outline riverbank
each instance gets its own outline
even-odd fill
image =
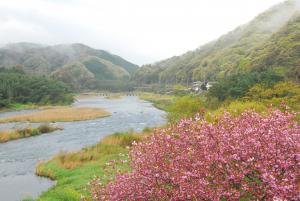
[[[30,127],[18,129],[9,129],[0,131],[0,143],[4,143],[10,141],[19,139],[24,138],[35,136],[39,135],[53,132],[59,130],[63,130],[63,128],[58,126],[46,125],[40,125],[39,127],[35,128]]]
[[[87,93],[79,93],[74,96],[74,99],[77,100],[91,98],[103,97],[103,94],[101,93],[94,92],[91,92]]]
[[[35,104],[14,104],[10,105],[10,106],[6,108],[2,108],[0,109],[0,113],[3,112],[17,111],[22,110],[35,109],[39,109],[37,108],[41,107]]]
[[[123,94],[119,93],[112,93],[114,94],[110,94],[104,97],[107,99],[113,100],[116,99],[121,99],[123,96]]]
[[[110,116],[112,114],[107,111],[103,109],[99,108],[84,107],[80,107],[58,106],[51,106],[49,107],[41,107],[42,110],[40,111],[35,112],[27,114],[18,115],[10,117],[0,119],[0,123],[17,122],[59,122],[76,121],[89,120],[104,117]]]
[[[115,99],[121,99],[123,97],[129,95],[127,94],[134,95],[138,95],[132,92],[132,94],[128,92],[129,93],[121,92],[88,92],[90,93],[85,93],[77,94],[75,97],[76,100],[92,98],[102,98],[114,100]]]
[[[153,130],[150,129],[144,129],[142,133],[135,133],[131,131],[119,133],[115,133],[102,139],[99,143],[93,146],[85,148],[78,152],[60,153],[48,161],[39,163],[36,168],[36,174],[40,176],[47,177],[58,182],[57,184],[46,192],[41,195],[37,200],[41,201],[50,200],[59,200],[78,201],[81,199],[81,195],[88,197],[90,193],[88,184],[95,176],[99,177],[105,182],[112,180],[117,173],[127,171],[129,170],[128,161],[128,156],[129,148],[134,141],[137,142],[141,140]]]
[[[175,96],[171,95],[160,94],[152,93],[150,93],[144,92],[139,94],[139,98],[143,100],[149,101],[149,102],[153,103],[153,106],[157,108],[162,110],[167,111],[169,105],[170,106],[173,102],[174,104]]]
[[[81,99],[73,103],[72,107],[89,107],[104,108],[113,114],[108,117],[85,121],[67,122],[59,122],[54,125],[64,126],[64,130],[47,135],[43,135],[27,138],[23,140],[17,140],[6,143],[0,144],[0,164],[1,168],[0,175],[0,191],[1,199],[9,201],[21,200],[25,198],[32,198],[37,199],[42,193],[52,189],[52,185],[58,182],[53,182],[47,179],[36,176],[34,172],[37,163],[42,160],[48,160],[61,151],[67,152],[72,151],[77,151],[85,147],[89,147],[95,145],[104,137],[112,133],[126,131],[133,129],[139,133],[145,127],[154,127],[165,124],[165,112],[155,109],[150,102],[140,100],[136,97],[132,96],[124,96],[122,99],[110,100],[103,98],[95,98]],[[7,128],[20,127],[28,123],[9,123],[0,125],[3,129]],[[14,112],[4,113],[0,115],[2,117],[10,117],[14,115],[29,113],[34,111]],[[59,201],[62,199],[51,199],[51,201]],[[100,168],[96,163],[95,168]],[[69,179],[64,181],[68,183]],[[66,184],[65,188],[68,188]]]

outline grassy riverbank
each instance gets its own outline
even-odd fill
[[[121,99],[124,95],[124,93],[119,93],[105,92],[99,93],[101,92],[96,93],[98,92],[88,92],[90,93],[85,93],[77,94],[75,97],[76,100],[91,98],[96,98],[103,97],[107,99]]]
[[[113,100],[116,99],[120,99],[124,96],[122,94],[118,93],[112,93],[114,94],[110,94],[105,97],[107,99]]]
[[[60,201],[64,200],[73,201],[79,201],[81,196],[81,195],[88,196],[89,194],[89,188],[88,184],[94,177],[96,175],[106,181],[111,180],[117,172],[129,171],[128,160],[128,147],[131,146],[132,142],[142,140],[145,135],[151,131],[151,129],[145,129],[142,134],[138,134],[131,132],[116,133],[106,137],[94,146],[85,148],[78,152],[64,153],[60,153],[54,157],[49,161],[39,163],[36,168],[36,175],[43,176],[57,181],[57,184],[48,191],[42,194],[38,200],[41,201]]]
[[[34,128],[31,127],[19,129],[12,129],[4,130],[0,131],[0,143],[2,143],[17,139],[30,137],[47,133],[53,132],[57,130],[62,130],[63,128],[61,127],[49,125],[41,125],[40,127]]]
[[[158,94],[154,93],[149,93],[143,92],[145,93],[140,93],[139,96],[140,99],[148,101],[153,103],[153,107],[154,106],[159,109],[164,110],[166,111],[168,106],[174,102],[175,96],[171,95]]]
[[[5,112],[16,111],[30,109],[35,109],[39,108],[39,106],[35,104],[21,104],[17,103],[19,104],[12,104],[8,107],[6,108],[2,108],[1,107],[0,112]]]
[[[63,106],[52,106],[50,107],[44,107],[41,111],[35,112],[28,114],[16,115],[16,116],[4,118],[0,119],[0,123],[15,122],[55,122],[76,121],[87,120],[94,119],[102,117],[110,116],[111,114],[107,111],[104,110],[100,108],[92,108],[84,107],[80,108]]]
[[[88,92],[90,93],[79,93],[74,96],[74,99],[78,100],[82,99],[93,98],[102,97],[102,93],[92,92]]]

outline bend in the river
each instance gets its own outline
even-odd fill
[[[164,112],[153,107],[151,103],[141,100],[136,97],[125,97],[121,99],[111,100],[100,98],[95,98],[81,99],[73,104],[74,107],[98,107],[103,108],[111,112],[112,116],[93,120],[73,122],[62,122],[56,124],[64,126],[64,130],[38,136],[22,139],[0,144],[0,201],[15,201],[29,197],[34,198],[44,191],[51,187],[55,183],[47,179],[35,176],[34,171],[36,163],[40,160],[47,160],[60,151],[78,150],[86,146],[91,145],[96,143],[105,136],[118,131],[125,131],[131,129],[138,131],[146,127],[150,127],[165,124]],[[0,129],[23,125],[19,123],[8,123],[6,124],[0,124]],[[34,111],[21,111],[17,112],[12,112],[0,113],[0,117],[14,115],[17,113],[32,112]]]

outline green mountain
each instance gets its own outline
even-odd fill
[[[82,44],[66,44],[50,46],[28,43],[13,43],[0,48],[0,66],[9,69],[15,67],[20,68],[28,74],[44,76],[51,76],[51,77],[68,83],[76,89],[80,89],[86,87],[88,82],[95,80],[97,81],[110,80],[129,80],[132,74],[138,69],[137,65],[133,64],[118,56],[102,50],[94,49]]]
[[[61,81],[68,84],[70,86],[74,89],[79,90],[85,87],[86,83],[90,80],[94,79],[95,78],[94,74],[89,71],[82,63],[78,62],[70,64],[68,64],[57,70],[52,73],[51,76],[53,78]]]
[[[251,53],[248,58],[249,63],[246,67],[255,69],[259,70],[269,68],[273,69],[280,74],[286,77],[295,78],[295,80],[300,80],[300,14],[298,14],[281,29],[277,33],[273,34],[269,40],[262,45],[258,47],[253,51]]]
[[[96,79],[101,80],[109,80],[124,79],[128,80],[130,77],[130,73],[123,68],[110,62],[110,61],[102,59],[98,57],[93,56],[89,56],[91,57],[88,57],[82,61],[83,65],[91,72],[94,74]]]
[[[218,39],[207,44],[193,51],[188,52],[180,56],[176,56],[156,63],[143,66],[137,71],[133,77],[137,82],[147,84],[154,83],[169,84],[190,82],[194,80],[214,80],[242,71],[248,70],[252,68],[261,68],[272,67],[291,68],[290,73],[295,72],[297,67],[299,73],[299,36],[298,16],[300,9],[300,0],[290,0],[273,7],[258,16],[250,22],[235,29],[227,34],[222,36]],[[294,58],[284,58],[285,62],[281,58],[287,55]],[[274,60],[269,64],[269,58]],[[273,50],[275,45],[277,53]],[[293,48],[291,51],[289,47]]]

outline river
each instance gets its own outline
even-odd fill
[[[0,144],[0,201],[17,201],[26,198],[35,198],[55,184],[48,179],[39,177],[34,174],[35,166],[38,161],[50,159],[53,155],[61,151],[70,151],[79,150],[82,148],[96,143],[105,136],[118,131],[125,131],[131,129],[139,131],[146,127],[151,127],[161,125],[165,123],[164,112],[153,107],[151,103],[138,99],[138,97],[124,97],[121,99],[111,100],[100,97],[96,98],[80,99],[73,104],[74,107],[98,107],[103,108],[111,112],[112,116],[93,120],[72,122],[67,122],[55,123],[64,127],[64,130],[58,131],[51,133],[33,137],[21,139]],[[0,118],[15,115],[21,113],[33,112],[35,110],[24,110],[24,111],[0,113]],[[24,126],[23,124],[17,123],[8,123],[6,124],[0,124],[0,129],[13,127]]]

